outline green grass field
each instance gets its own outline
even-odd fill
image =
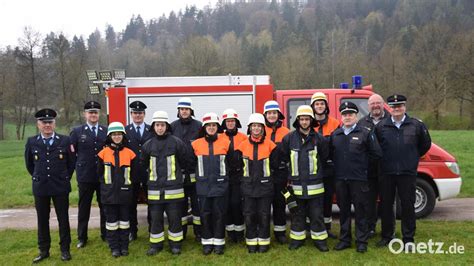
[[[0,208],[24,207],[33,205],[33,199],[31,189],[31,179],[25,168],[23,156],[24,148],[24,141],[0,141],[0,185]],[[474,162],[471,155],[474,154],[474,146],[470,144],[474,142],[474,131],[431,131],[433,141],[442,147],[447,150],[457,158],[461,171],[463,182],[460,197],[474,197]],[[70,198],[71,205],[77,205],[78,197],[77,186],[73,177],[72,191]]]
[[[227,244],[225,254],[220,256],[214,254],[207,256],[202,255],[201,246],[192,239],[188,239],[184,242],[182,254],[174,257],[168,250],[166,244],[164,251],[153,257],[148,257],[144,254],[148,248],[147,237],[144,230],[140,230],[139,239],[130,244],[130,256],[116,259],[112,257],[106,243],[100,240],[98,230],[91,230],[90,239],[85,249],[77,250],[74,246],[74,240],[71,248],[72,260],[67,264],[74,265],[110,265],[114,264],[139,265],[161,264],[172,265],[316,265],[324,263],[326,265],[446,265],[474,265],[474,222],[446,222],[418,221],[416,242],[428,242],[430,238],[435,242],[444,242],[443,250],[448,250],[448,247],[455,243],[464,247],[464,254],[392,254],[387,248],[381,249],[374,247],[378,237],[370,240],[368,252],[364,254],[357,253],[354,248],[341,251],[332,251],[323,254],[317,250],[308,239],[305,246],[296,251],[289,251],[286,245],[280,245],[273,242],[270,251],[265,254],[248,254],[244,244]],[[0,264],[17,265],[29,264],[37,254],[36,239],[36,232],[32,231],[0,230]],[[60,258],[57,231],[52,231],[52,240],[51,257],[42,264],[61,264]],[[336,240],[330,239],[329,243],[330,249],[335,246]],[[75,232],[71,237],[75,239]]]

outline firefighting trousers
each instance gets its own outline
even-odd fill
[[[345,181],[341,180],[336,180],[336,191],[337,203],[340,210],[340,235],[339,240],[350,244],[352,242],[351,225],[351,202],[354,206],[355,214],[355,228],[356,244],[363,244],[367,245],[368,235],[368,231],[367,212],[369,187],[367,181],[361,181],[349,180]]]
[[[303,241],[306,237],[306,218],[308,215],[310,222],[310,230],[312,239],[318,241],[327,239],[328,235],[324,224],[323,213],[323,208],[324,196],[319,196],[314,198],[308,199],[304,199],[296,198],[296,203],[297,205],[294,209],[291,214],[291,225],[290,238],[293,240]]]
[[[100,182],[92,183],[82,182],[78,182],[79,197],[78,210],[78,226],[77,228],[78,240],[87,242],[88,238],[88,224],[90,216],[91,206],[92,201],[95,191],[96,197],[100,211],[100,226],[101,236],[103,239],[106,237],[105,216],[104,209],[101,202],[100,193]]]
[[[59,225],[60,245],[61,251],[69,251],[71,242],[69,218],[68,216],[69,200],[69,194],[56,196],[34,196],[37,215],[37,221],[38,229],[37,233],[38,237],[38,246],[40,251],[49,251],[51,242],[49,222],[50,216],[50,204],[52,199]]]
[[[106,218],[106,227],[107,233],[106,238],[108,243],[111,250],[128,250],[129,240],[130,225],[129,216],[129,211],[130,207],[129,204],[103,204]]]
[[[334,176],[323,177],[324,188],[325,192],[324,193],[324,222],[327,230],[331,230],[332,216],[332,212],[333,198],[335,191],[335,185]]]
[[[243,233],[244,229],[244,222],[242,206],[242,196],[240,186],[240,184],[230,184],[229,186],[227,214],[226,219],[226,231],[231,232],[239,232]]]
[[[220,197],[199,197],[199,202],[201,218],[201,241],[202,245],[209,245],[220,246],[225,245],[225,226],[227,207],[227,196]]]
[[[191,207],[191,212],[193,229],[195,237],[200,237],[201,233],[201,224],[199,206],[198,197],[196,193],[196,187],[194,183],[188,185],[184,185],[185,199],[183,206],[182,213],[182,220],[181,220],[183,227],[184,237],[186,237],[188,221],[189,215],[188,216],[189,211],[189,207]]]
[[[270,217],[271,203],[274,197],[261,197],[257,198],[249,197],[244,197],[243,210],[244,217],[246,229],[246,243],[248,246],[255,245],[270,245]]]
[[[278,193],[287,187],[286,186],[286,179],[285,182],[275,182],[274,185],[274,191],[276,191],[276,193],[274,193],[272,204],[272,212],[274,228],[273,227],[275,235],[276,234],[286,234],[286,204],[285,199],[282,193]]]
[[[172,202],[168,202],[148,205],[148,211],[150,215],[151,219],[150,236],[150,243],[152,247],[163,247],[164,237],[164,214],[165,212],[168,219],[168,238],[170,246],[175,247],[180,247],[181,243],[181,240],[183,240],[183,227],[181,222],[183,201],[177,201]]]
[[[389,175],[382,177],[380,192],[382,202],[381,207],[382,233],[382,238],[387,239],[393,238],[395,226],[395,215],[393,209],[395,198],[395,193],[397,192],[401,202],[401,207],[402,211],[401,216],[401,225],[403,240],[405,243],[414,241],[414,237],[416,229],[416,219],[414,206],[416,197],[416,176],[393,176]]]
[[[146,183],[137,182],[133,182],[132,185],[132,190],[133,196],[132,201],[130,205],[130,232],[133,234],[137,234],[138,230],[137,208],[137,204],[139,197],[140,192],[142,189],[145,193],[145,197],[146,199],[146,194],[148,190],[146,184]],[[148,231],[150,231],[150,215],[148,212],[147,216],[148,226]]]

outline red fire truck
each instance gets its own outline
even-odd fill
[[[125,78],[120,86],[108,88],[107,93],[107,105],[109,121],[119,121],[127,125],[131,121],[129,103],[139,99],[148,106],[146,117],[146,122],[150,123],[153,112],[160,110],[167,111],[171,119],[177,112],[176,104],[179,98],[186,96],[192,99],[196,117],[198,119],[207,112],[214,112],[221,114],[226,108],[234,108],[239,114],[244,127],[251,112],[262,112],[264,103],[269,100],[276,100],[279,104],[286,117],[285,125],[290,128],[298,105],[309,104],[311,96],[314,92],[321,91],[327,95],[330,108],[330,113],[340,119],[340,115],[337,109],[342,100],[350,100],[359,106],[359,117],[365,116],[368,112],[367,98],[373,94],[371,85],[361,86],[357,89],[333,89],[285,90],[274,90],[269,76],[264,75],[254,76],[229,76],[183,77],[157,77]],[[455,197],[459,194],[462,181],[458,165],[454,157],[435,143],[421,160],[418,169],[415,210],[418,218],[424,217],[430,214],[434,208],[437,200],[443,200]]]

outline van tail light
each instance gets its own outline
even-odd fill
[[[455,174],[459,176],[460,174],[460,170],[458,164],[455,162],[445,162],[446,166]]]

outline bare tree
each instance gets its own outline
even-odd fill
[[[38,92],[37,88],[36,65],[36,59],[38,55],[39,51],[41,47],[41,34],[30,27],[24,27],[24,36],[18,40],[19,42],[19,51],[20,51],[19,55],[22,59],[22,64],[27,65],[31,74],[31,84],[33,93],[34,101],[34,112],[38,111]]]
[[[450,42],[450,28],[445,25],[441,25],[437,23],[432,23],[422,28],[418,33],[408,57],[407,68],[407,75],[412,82],[408,85],[413,89],[418,92],[420,98],[426,101],[434,115],[435,123],[435,127],[439,127],[440,119],[441,107],[450,90],[450,84],[448,81],[448,77],[452,61],[449,48]]]

